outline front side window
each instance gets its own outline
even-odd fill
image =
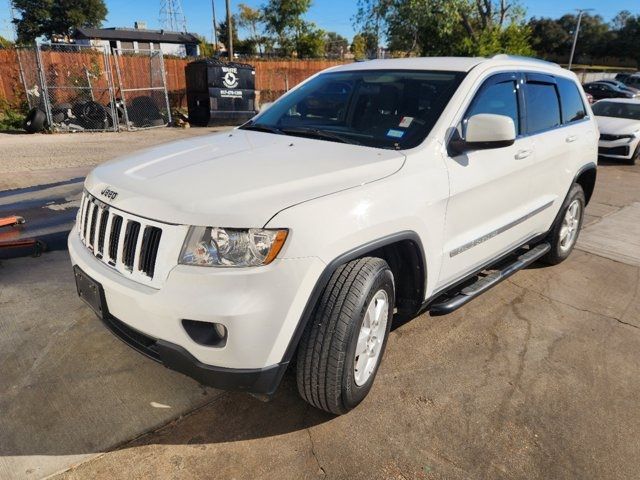
[[[562,78],[557,78],[557,84],[561,102],[562,110],[562,119],[565,124],[577,121],[583,119],[586,115],[586,110],[581,95],[575,82]]]
[[[524,86],[524,90],[526,106],[526,113],[527,133],[533,134],[560,126],[561,122],[560,108],[556,86],[551,83],[526,82]]]
[[[405,149],[417,146],[426,138],[464,77],[464,72],[384,70],[325,73],[312,79],[281,99],[253,120],[240,128],[265,131],[277,134],[308,137],[389,149]]]
[[[515,80],[510,79],[501,82],[490,84],[482,89],[478,95],[474,100],[465,117],[465,121],[475,114],[494,114],[506,116],[512,118],[517,132],[520,133],[520,129],[518,99],[516,84]]]

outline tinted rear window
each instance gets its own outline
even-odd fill
[[[586,110],[581,95],[575,82],[562,78],[557,78],[557,84],[561,102],[562,110],[562,119],[564,124],[580,120],[586,116]]]
[[[527,131],[530,135],[559,126],[561,123],[560,108],[555,84],[530,82],[525,84],[524,93],[525,93],[526,109]]]

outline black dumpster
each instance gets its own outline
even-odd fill
[[[226,125],[236,125],[245,122],[256,114],[255,71],[253,66],[246,64],[234,62],[224,62],[214,59],[204,59],[189,63],[185,68],[186,88],[189,122],[194,125],[201,126]]]

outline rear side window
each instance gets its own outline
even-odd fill
[[[564,124],[574,122],[583,119],[586,115],[586,110],[581,95],[575,82],[564,78],[557,78],[557,85],[560,96],[562,111],[562,120]]]
[[[560,108],[556,86],[550,83],[527,82],[524,89],[526,108],[527,133],[533,134],[560,126],[561,122]]]
[[[514,80],[508,80],[501,82],[492,84],[483,88],[479,94],[474,100],[473,103],[465,116],[465,120],[476,114],[496,114],[510,117],[513,121],[517,132],[520,133],[518,102],[517,95],[516,84]]]

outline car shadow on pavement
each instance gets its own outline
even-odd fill
[[[278,436],[306,429],[333,420],[335,416],[314,408],[301,399],[297,391],[295,376],[295,369],[289,369],[274,397],[268,401],[262,401],[248,394],[237,392],[222,392],[209,403],[158,429],[133,441],[119,446],[115,450],[149,444],[168,445],[214,444],[245,441]]]

